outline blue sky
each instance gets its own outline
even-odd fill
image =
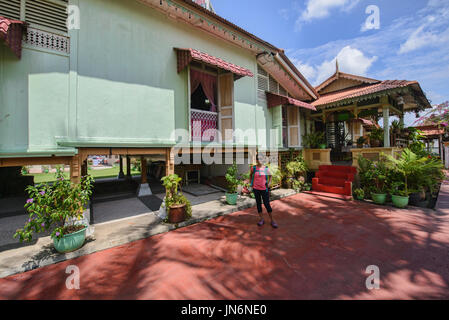
[[[218,14],[274,45],[285,50],[288,56],[313,85],[317,85],[335,72],[335,60],[337,56],[341,71],[384,80],[418,80],[433,105],[449,100],[449,0],[300,0],[212,0],[213,7]],[[369,15],[365,11],[369,5],[378,6],[380,15],[380,29],[364,30],[365,22]]]

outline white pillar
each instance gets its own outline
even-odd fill
[[[390,147],[390,130],[389,119],[389,106],[383,106],[383,115],[384,133],[384,147]]]

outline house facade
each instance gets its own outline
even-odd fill
[[[209,148],[231,146],[231,153],[240,152],[254,156],[256,151],[281,150],[288,148],[302,148],[301,136],[312,129],[311,113],[316,109],[310,103],[318,98],[318,94],[280,49],[253,35],[215,14],[209,2],[184,0],[0,0],[0,116],[0,167],[8,167],[37,164],[69,164],[74,182],[87,171],[87,155],[116,155],[147,158],[153,155],[165,155],[167,174],[175,171],[175,147],[181,139],[186,144],[182,152],[193,153]],[[176,133],[184,130],[188,136],[182,138]],[[232,135],[237,131],[243,134]]]

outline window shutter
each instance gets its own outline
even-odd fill
[[[26,3],[25,18],[27,22],[38,25],[64,32],[67,32],[66,22],[67,18],[66,7],[67,0],[63,1],[59,0],[60,4],[54,2],[50,2],[43,0],[27,0]]]
[[[269,111],[271,112],[272,118],[272,128],[275,129],[275,136],[270,136],[270,141],[271,148],[272,147],[282,147],[282,129],[283,125],[282,116],[282,106],[275,106],[277,107],[270,108]],[[277,140],[273,141],[271,139],[275,139]]]
[[[269,77],[269,91],[273,93],[278,94],[278,84],[276,80],[270,76]]]
[[[258,89],[264,91],[268,91],[268,78],[264,76],[260,75],[258,77]]]
[[[259,64],[257,69],[258,71],[259,76],[260,75],[264,75],[262,76],[268,77],[268,74]]]
[[[287,115],[288,121],[288,134],[289,142],[288,140],[289,147],[297,147],[300,145],[299,136],[299,108],[295,106],[288,106],[288,117]]]
[[[0,0],[0,16],[4,16],[4,17],[16,20],[20,20],[20,9],[21,5],[20,4],[20,0]]]
[[[234,117],[233,106],[233,97],[234,81],[233,74],[229,73],[218,75],[219,79],[218,83],[219,87],[220,126],[222,135],[222,141],[233,141],[233,137],[232,132],[230,135],[226,135],[226,130],[233,130],[233,121]]]

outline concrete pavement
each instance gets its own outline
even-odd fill
[[[297,299],[449,299],[449,216],[441,212],[416,208],[405,210],[354,201],[352,202],[310,194],[299,194],[271,203],[280,229],[273,229],[268,223],[261,228],[257,226],[258,216],[254,207],[183,228],[27,272],[0,279],[0,299]],[[380,270],[380,290],[368,290],[364,284],[367,278],[366,267],[376,265]],[[66,289],[66,268],[74,264],[80,269],[80,290]]]

